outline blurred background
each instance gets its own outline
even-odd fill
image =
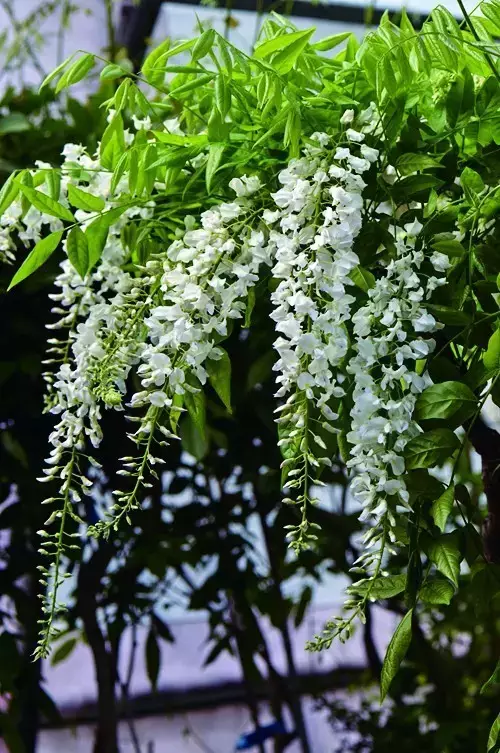
[[[484,572],[471,595],[465,588],[449,607],[433,607],[414,638],[407,664],[394,683],[392,700],[379,707],[377,681],[385,648],[404,607],[396,598],[368,611],[366,626],[359,626],[350,642],[321,653],[306,652],[306,644],[340,608],[349,568],[359,553],[357,511],[348,494],[345,468],[337,464],[314,515],[322,530],[316,551],[294,556],[287,550],[283,529],[290,513],[280,506],[280,465],[273,422],[272,331],[264,320],[243,347],[237,337],[228,344],[233,363],[234,417],[215,420],[207,447],[193,442],[191,454],[170,447],[166,472],[130,528],[121,530],[112,541],[82,541],[82,552],[70,565],[72,575],[67,588],[68,615],[50,660],[32,663],[40,613],[36,532],[46,517],[37,477],[47,450],[49,422],[41,413],[43,403],[41,367],[47,336],[44,325],[50,318],[47,295],[56,271],[56,261],[11,293],[0,297],[0,750],[15,753],[224,753],[245,749],[264,753],[321,753],[387,751],[391,745],[404,752],[473,753],[491,721],[496,698],[477,694],[499,656],[497,578]],[[138,68],[148,48],[166,37],[181,39],[191,37],[199,27],[214,26],[242,49],[251,50],[263,19],[271,10],[286,16],[299,28],[317,27],[316,38],[349,30],[361,38],[388,8],[397,20],[399,0],[387,0],[385,6],[301,0],[229,0],[224,8],[212,3],[110,0],[0,0],[0,183],[13,171],[41,160],[57,166],[64,143],[81,143],[94,151],[105,116],[101,106],[114,83],[90,79],[57,97],[50,89],[37,93],[42,78],[69,54],[81,48]],[[104,472],[95,477],[95,492],[87,512],[90,523],[109,496],[117,457],[127,453],[118,423],[113,446],[103,448]],[[477,459],[464,456],[459,474],[476,504],[482,491]],[[429,0],[413,0],[406,7],[417,27],[431,8]],[[0,269],[0,289],[4,291],[13,272]],[[444,4],[459,15],[452,0]]]

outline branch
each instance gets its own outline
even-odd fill
[[[380,677],[382,666],[382,662],[378,653],[372,634],[373,622],[372,610],[371,605],[367,603],[365,611],[366,621],[363,632],[363,639],[367,658],[370,669],[373,675],[377,679],[381,678]]]
[[[77,610],[82,619],[86,636],[93,655],[98,689],[98,702],[99,716],[94,747],[94,753],[118,753],[117,738],[117,713],[114,687],[116,680],[116,666],[115,657],[107,650],[105,637],[101,629],[97,615],[98,603],[97,596],[100,590],[101,580],[114,554],[114,545],[108,541],[100,540],[97,548],[92,554],[89,560],[81,563],[78,576],[77,597]]]

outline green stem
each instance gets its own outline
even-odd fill
[[[67,28],[70,11],[70,4],[69,0],[63,0],[61,11],[61,15],[57,37],[57,65],[61,64],[64,58],[64,40],[65,32]]]
[[[114,62],[116,58],[117,51],[116,46],[116,38],[113,20],[113,15],[112,0],[104,0],[105,4],[107,33],[108,39],[108,44],[107,48],[109,53],[109,57],[112,62]]]
[[[57,535],[56,558],[53,566],[54,576],[53,589],[50,598],[50,602],[49,615],[43,633],[43,638],[36,651],[36,658],[45,658],[49,652],[49,646],[52,635],[52,625],[56,615],[57,607],[57,597],[60,584],[59,577],[59,573],[64,546],[63,541],[66,517],[71,504],[70,497],[70,487],[76,455],[76,449],[73,447],[70,461],[68,465],[68,472],[65,482],[65,489],[63,505],[60,521],[59,531]]]

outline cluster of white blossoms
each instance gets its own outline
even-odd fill
[[[313,133],[299,158],[291,160],[278,176],[279,188],[272,194],[256,175],[233,178],[229,184],[236,197],[204,211],[197,219],[188,215],[172,243],[139,263],[138,251],[129,249],[122,231],[135,222],[162,223],[149,197],[131,199],[127,174],[118,179],[80,146],[69,144],[64,148],[64,163],[57,179],[44,163],[25,180],[66,208],[73,206],[75,220],[85,232],[96,217],[111,212],[104,250],[84,279],[67,259],[56,281],[53,312],[58,318],[49,328],[66,331],[66,337],[50,339],[49,361],[56,369],[46,374],[48,410],[57,416],[44,481],[59,480],[59,495],[46,501],[58,503],[47,524],[60,519],[60,533],[45,538],[45,545],[56,553],[56,587],[60,558],[65,549],[64,517],[76,518],[81,493],[90,490],[88,442],[96,449],[102,440],[102,409],[133,409],[137,430],[129,435],[137,447],[136,455],[124,458],[119,474],[133,478],[128,491],[117,490],[108,516],[89,529],[95,535],[106,533],[140,504],[141,490],[150,486],[146,478],[162,460],[152,454],[153,447],[173,438],[178,415],[207,382],[215,362],[228,357],[219,345],[247,311],[249,294],[267,267],[275,280],[270,297],[276,333],[277,418],[286,484],[300,510],[299,524],[288,527],[291,544],[298,552],[314,539],[307,513],[321,467],[331,465],[327,436],[340,433],[339,408],[342,404],[344,429],[347,414],[343,399],[352,404],[347,440],[353,448],[347,464],[353,476],[351,489],[362,507],[361,519],[371,524],[363,539],[367,547],[359,562],[372,579],[379,573],[384,549],[394,540],[395,506],[409,506],[403,455],[406,443],[421,430],[412,418],[417,396],[431,381],[416,363],[426,359],[436,345],[429,334],[440,327],[425,305],[435,289],[444,283],[449,258],[440,253],[424,256],[418,220],[400,227],[399,216],[413,206],[397,209],[385,201],[377,210],[392,217],[394,244],[376,265],[373,288],[354,291],[361,274],[355,245],[366,217],[373,213],[372,200],[365,199],[366,173],[377,170],[389,187],[397,178],[396,171],[375,148],[364,141],[384,142],[374,104],[362,113],[344,112],[335,142],[327,133]],[[16,242],[35,244],[50,231],[64,230],[61,220],[28,204],[20,195],[0,218],[0,255],[12,261]],[[135,129],[148,133],[152,122],[134,117]],[[339,633],[348,634],[350,622],[339,619]],[[131,374],[136,375],[135,392],[127,396]],[[54,613],[55,587],[45,611]],[[152,188],[161,196],[166,184],[156,182]],[[198,154],[194,162],[202,164],[207,154]],[[125,130],[126,145],[135,137]]]
[[[250,228],[251,212],[255,213],[252,197],[262,186],[255,175],[231,180],[230,186],[238,196],[233,202],[220,204],[202,213],[199,228],[191,215],[186,218],[186,231],[181,238],[173,242],[162,257],[157,275],[158,285],[153,304],[144,320],[147,330],[147,338],[140,355],[141,363],[138,370],[144,390],[133,394],[131,406],[151,405],[158,408],[171,407],[173,395],[195,390],[188,380],[190,374],[202,385],[207,381],[206,360],[221,358],[221,351],[215,342],[228,335],[230,322],[244,316],[248,291],[259,280],[259,269],[263,263],[270,264],[270,252],[262,229]],[[159,265],[157,261],[151,261],[147,266],[152,268]],[[149,430],[143,426],[140,431]]]
[[[307,544],[307,484],[315,475],[310,469],[331,462],[325,457],[318,457],[317,449],[326,450],[326,445],[312,425],[317,420],[309,415],[311,407],[321,415],[323,428],[334,433],[338,415],[331,407],[332,400],[345,396],[343,363],[349,348],[349,337],[346,325],[351,317],[351,307],[356,299],[347,291],[353,284],[349,274],[359,265],[359,258],[353,250],[354,242],[362,226],[364,181],[362,176],[379,157],[379,151],[363,144],[364,134],[349,127],[344,134],[349,146],[330,147],[328,134],[315,133],[302,158],[294,160],[277,177],[282,186],[272,197],[278,209],[264,212],[264,219],[271,226],[270,243],[274,248],[275,263],[272,275],[280,281],[271,298],[274,308],[272,315],[279,336],[274,344],[279,356],[275,367],[279,388],[275,396],[288,399],[279,409],[280,442],[288,471],[288,488],[299,487],[303,489],[297,500],[303,515],[302,524],[290,530],[289,537],[297,548]],[[353,119],[349,111],[344,116],[345,125]]]
[[[334,420],[326,405],[331,397],[343,397],[344,391],[337,383],[336,369],[347,353],[349,341],[345,324],[350,318],[350,308],[355,299],[346,291],[353,283],[349,275],[359,263],[359,258],[352,250],[355,239],[361,228],[363,203],[362,192],[366,184],[360,175],[370,167],[369,160],[351,154],[349,148],[336,148],[331,158],[322,151],[313,149],[314,156],[295,160],[277,176],[283,187],[271,196],[279,208],[276,212],[267,211],[265,217],[270,223],[279,224],[280,230],[271,231],[271,241],[276,247],[273,276],[281,282],[270,298],[275,308],[271,315],[281,336],[274,343],[280,357],[274,369],[279,372],[277,397],[283,397],[295,387],[306,392],[309,398],[317,397],[317,406],[324,410],[326,418]],[[329,138],[324,134],[314,134],[312,138],[326,148]],[[370,160],[377,159],[378,151],[369,149]]]
[[[202,213],[198,227],[194,217],[185,217],[186,231],[161,254],[156,255],[146,263],[140,285],[136,280],[122,309],[129,317],[122,325],[124,330],[138,328],[141,334],[129,331],[126,338],[119,332],[116,342],[134,342],[133,350],[122,361],[127,370],[133,365],[143,388],[132,395],[129,405],[134,409],[142,409],[142,416],[130,417],[139,423],[139,428],[128,436],[140,447],[139,455],[122,458],[123,468],[117,473],[136,479],[129,492],[116,491],[111,517],[98,523],[91,531],[97,533],[106,531],[140,504],[139,491],[151,485],[145,480],[147,472],[155,474],[153,467],[164,461],[152,454],[153,443],[160,444],[177,436],[165,426],[165,412],[184,410],[175,399],[185,393],[197,393],[207,380],[207,360],[220,360],[224,353],[216,344],[228,334],[231,322],[244,316],[249,289],[258,281],[261,264],[271,264],[263,230],[250,226],[256,215],[254,194],[262,187],[258,178],[244,176],[230,181],[237,198],[233,202],[222,203]],[[113,376],[109,389],[125,391],[126,373],[121,380]],[[132,307],[130,297],[137,290],[136,305]],[[156,434],[162,435],[164,439],[159,441]]]
[[[143,287],[122,267],[128,254],[121,239],[121,229],[135,216],[148,217],[152,210],[150,205],[143,207],[131,207],[119,212],[114,222],[110,224],[101,258],[97,266],[83,278],[67,258],[60,264],[61,270],[55,281],[57,291],[49,296],[55,302],[52,311],[57,320],[46,326],[52,331],[65,333],[49,339],[48,359],[44,363],[54,368],[44,374],[47,385],[47,410],[58,418],[49,440],[51,448],[41,481],[58,481],[58,496],[44,500],[56,506],[46,525],[60,519],[60,533],[43,539],[45,549],[53,548],[58,558],[71,541],[64,538],[64,520],[69,515],[80,521],[75,509],[81,499],[81,493],[89,493],[92,483],[86,474],[88,463],[97,464],[88,454],[83,468],[78,456],[86,451],[87,439],[95,449],[102,439],[101,422],[101,403],[115,407],[119,407],[130,367],[137,359],[138,342],[135,337],[123,338],[124,329],[130,321],[130,313],[136,301],[144,296]],[[71,185],[92,197],[100,197],[102,206],[98,211],[74,210],[75,219],[84,230],[97,216],[113,210],[116,201],[126,188],[126,179],[116,190],[114,199],[110,200],[111,172],[102,169],[98,159],[92,159],[80,145],[67,144],[63,152],[64,160],[59,176],[57,202],[69,208],[69,194]],[[64,223],[32,206],[25,213],[19,196],[2,217],[3,230],[11,239],[14,233],[25,243],[35,243],[48,231],[61,230]],[[48,180],[37,184],[37,191],[50,195],[55,182]],[[34,177],[49,175],[49,165],[40,163]],[[57,565],[52,586],[52,594],[56,594],[59,575]],[[54,607],[50,596],[43,608],[49,615]],[[42,642],[51,639],[48,631],[42,635]],[[67,251],[67,238],[62,245]]]
[[[420,373],[416,362],[426,360],[436,343],[428,334],[442,327],[424,305],[435,288],[446,283],[446,277],[428,274],[428,269],[421,270],[423,263],[428,264],[419,237],[423,226],[416,220],[393,230],[395,255],[380,271],[373,288],[368,291],[368,302],[353,315],[354,357],[350,359],[347,370],[354,378],[353,405],[351,412],[351,430],[346,437],[352,445],[351,458],[347,464],[355,474],[350,488],[362,507],[361,520],[371,519],[372,524],[363,539],[367,548],[359,560],[367,567],[379,557],[387,541],[395,541],[395,535],[392,529],[396,522],[394,512],[397,505],[409,508],[409,498],[404,479],[405,466],[403,454],[407,442],[422,430],[412,418],[417,396],[432,382],[427,372]],[[430,258],[430,266],[442,274],[449,266],[448,256],[435,252]],[[371,549],[383,541],[375,553]]]

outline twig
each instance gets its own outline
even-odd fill
[[[0,4],[9,19],[16,34],[22,34],[23,30],[23,26],[21,22],[19,22],[15,15],[9,0],[0,0]],[[42,78],[45,78],[46,73],[28,40],[27,35],[24,36],[23,43],[26,51],[29,57],[30,57],[35,68]]]
[[[132,630],[132,644],[130,652],[126,678],[123,682],[117,667],[117,678],[124,703],[128,707],[130,697],[129,692],[134,668],[137,649],[137,625],[133,623]],[[130,733],[135,753],[141,753],[141,745],[135,728],[134,721],[131,715],[127,712],[126,720]]]

